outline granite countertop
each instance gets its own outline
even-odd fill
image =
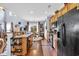
[[[20,35],[13,37],[16,38],[28,37],[30,36],[34,33],[30,32],[26,32],[26,36],[24,33],[24,35]]]
[[[28,37],[34,33],[30,32],[27,32],[26,35],[26,37]]]

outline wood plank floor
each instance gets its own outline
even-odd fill
[[[57,52],[56,51],[57,48],[53,49],[50,44],[49,44],[47,40],[42,40],[41,43],[42,41],[42,45],[43,55],[46,56],[57,56]]]
[[[35,41],[37,42],[33,42],[33,44],[29,52],[28,51],[28,56],[43,56],[42,46],[41,45],[41,41]]]
[[[57,54],[53,48],[48,44],[47,40],[43,39],[45,40],[41,40],[39,41],[33,42],[33,44],[30,50],[29,51],[27,56],[57,56]]]

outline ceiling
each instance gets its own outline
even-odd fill
[[[63,7],[64,4],[62,3],[0,3],[0,6],[6,8],[10,13],[8,14],[11,14],[12,11],[12,15],[16,15],[17,18],[21,18],[26,20],[29,21],[41,21],[46,20],[44,19],[48,17],[46,16],[53,15],[56,10],[58,10]]]

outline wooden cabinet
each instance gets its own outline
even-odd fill
[[[28,42],[28,49],[30,49],[32,45],[33,38],[33,34],[31,35],[27,38]]]
[[[23,56],[27,55],[28,51],[28,50],[32,45],[32,37],[33,39],[32,35],[33,34],[31,34],[27,36],[27,34],[20,34],[22,35],[17,35],[13,37],[12,42],[12,48],[11,49],[12,55],[16,55],[19,56],[19,55]]]
[[[22,37],[22,55],[26,55],[27,53],[27,41],[26,37]]]

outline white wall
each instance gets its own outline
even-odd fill
[[[44,28],[44,36],[46,40],[47,38],[47,31],[46,27],[46,23],[45,21]]]
[[[49,37],[49,19],[47,18],[44,25],[45,26],[44,31],[44,35],[46,40],[47,39],[48,41]],[[47,28],[46,29],[46,27],[47,27]]]

